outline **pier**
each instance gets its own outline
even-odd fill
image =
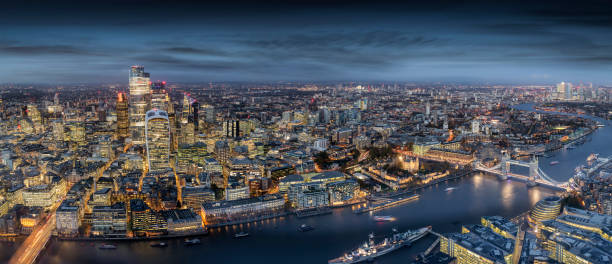
[[[419,199],[420,195],[416,194],[414,194],[408,197],[396,199],[377,205],[372,205],[357,209],[353,211],[354,213],[358,214],[373,211],[375,211],[395,206],[408,202],[413,201]]]

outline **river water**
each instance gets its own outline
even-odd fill
[[[148,242],[136,242],[116,243],[119,249],[107,251],[96,249],[102,243],[52,241],[40,260],[40,263],[206,263],[326,263],[329,259],[337,257],[365,241],[369,233],[374,233],[379,239],[390,233],[393,226],[399,230],[412,229],[430,225],[439,233],[459,232],[462,224],[477,224],[482,215],[501,215],[507,217],[512,217],[528,210],[540,199],[555,194],[555,191],[542,187],[527,188],[524,183],[509,181],[500,181],[497,177],[478,173],[463,178],[429,187],[419,192],[421,196],[419,200],[396,207],[378,211],[373,215],[392,215],[398,219],[393,222],[380,223],[372,220],[373,214],[353,214],[350,208],[334,209],[333,214],[300,219],[291,216],[224,228],[213,229],[208,236],[201,238],[203,244],[190,247],[183,246],[181,239],[167,240],[168,248],[151,248]],[[600,153],[606,156],[612,154],[612,131],[606,126],[589,135],[587,142],[573,150],[558,150],[553,157],[540,159],[540,165],[545,172],[557,180],[564,181],[571,177],[574,168],[584,162],[589,153]],[[375,263],[407,263],[427,247],[435,239],[430,235],[408,248],[399,250],[377,259]],[[303,223],[313,226],[315,230],[305,233],[299,232],[296,228]],[[232,235],[241,231],[249,232],[252,236],[236,240]],[[531,109],[531,105],[520,105],[515,108],[523,110]],[[556,159],[560,164],[552,166],[548,163]]]

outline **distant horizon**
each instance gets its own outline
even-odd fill
[[[608,83],[597,83],[589,81],[570,81],[566,80],[554,81],[515,82],[507,81],[493,81],[461,80],[429,81],[425,80],[421,81],[401,80],[261,80],[257,81],[241,80],[223,80],[209,81],[205,80],[199,81],[175,81],[163,79],[155,79],[151,77],[151,81],[166,81],[167,85],[180,84],[194,85],[223,84],[294,84],[302,85],[317,84],[333,85],[342,84],[347,85],[351,83],[354,85],[364,84],[381,85],[427,85],[431,86],[440,85],[457,85],[490,86],[553,86],[562,82],[570,83],[575,86],[580,84],[585,85],[592,84],[594,88],[595,86],[612,88],[612,80]],[[125,81],[107,82],[14,82],[0,82],[0,89],[4,86],[14,85],[15,86],[67,86],[90,85],[115,85],[128,86],[128,78],[126,77]]]

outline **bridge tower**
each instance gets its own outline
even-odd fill
[[[529,166],[529,177],[528,186],[533,186],[537,184],[536,180],[540,178],[540,176],[538,172],[539,164],[539,162],[537,156],[533,155],[531,155],[531,159],[528,164]]]
[[[502,150],[502,154],[500,166],[501,168],[501,176],[500,174],[501,179],[505,180],[508,178],[508,174],[510,171],[510,165],[511,165],[509,161],[511,160],[510,155],[507,150]]]

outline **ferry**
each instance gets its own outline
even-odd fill
[[[298,227],[298,230],[302,232],[306,232],[314,230],[314,227],[304,224],[303,224]]]
[[[233,236],[236,238],[241,238],[249,236],[249,233],[245,232],[241,232],[237,233]]]
[[[389,216],[374,216],[374,220],[378,222],[386,222],[395,221],[396,219],[395,217]]]
[[[160,248],[169,246],[166,244],[168,243],[160,242],[158,243],[151,243],[150,246],[152,247],[156,247]]]
[[[444,190],[448,192],[449,191],[451,191],[457,188],[454,187],[449,187]]]
[[[328,261],[329,264],[348,264],[373,261],[376,258],[385,255],[402,247],[407,246],[425,236],[431,230],[431,226],[425,227],[416,230],[409,230],[403,233],[395,233],[390,237],[386,238],[381,242],[377,244],[375,243],[373,234],[370,234],[368,241],[353,251],[342,256]]]
[[[551,165],[555,165],[559,164],[559,161],[552,161],[548,164]]]
[[[103,244],[103,245],[99,247],[99,249],[106,250],[113,250],[118,248],[114,245],[110,244]]]
[[[184,240],[184,244],[188,246],[190,245],[194,245],[199,244],[202,242],[197,238],[193,238],[195,239],[186,239]]]

